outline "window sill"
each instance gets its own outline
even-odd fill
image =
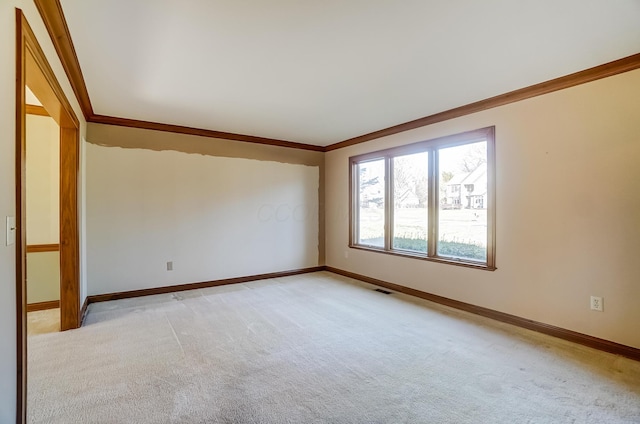
[[[466,261],[462,259],[458,259],[439,257],[429,257],[419,253],[415,253],[408,251],[395,250],[391,251],[384,250],[380,248],[352,244],[348,246],[353,249],[361,250],[371,252],[421,260],[459,266],[489,271],[494,271],[498,268],[494,266],[488,266],[487,264],[470,261]]]

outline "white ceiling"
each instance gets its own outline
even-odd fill
[[[260,136],[318,145],[326,145],[575,72],[640,52],[640,0],[298,0],[111,0],[107,1],[61,0],[94,110],[98,114]]]

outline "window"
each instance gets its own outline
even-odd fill
[[[477,130],[358,156],[350,158],[351,192],[351,222],[350,247],[486,269],[495,270],[494,219],[495,214],[494,185],[495,176],[494,157],[494,126]]]
[[[385,164],[384,160],[374,160],[360,163],[358,167],[358,229],[358,244],[369,246],[384,247],[385,211]]]

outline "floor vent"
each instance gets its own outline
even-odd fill
[[[391,293],[393,292],[382,289],[378,288],[376,289],[375,290],[375,291],[385,294],[390,295],[388,294],[393,294]]]

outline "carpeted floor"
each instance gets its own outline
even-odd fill
[[[640,423],[640,363],[396,293],[387,295],[371,290],[375,287],[325,272],[155,296],[91,304],[84,328],[67,332],[29,336],[28,411],[29,423],[519,423]]]
[[[60,308],[54,308],[52,309],[29,312],[27,314],[27,332],[28,336],[40,334],[52,333],[60,331]]]

